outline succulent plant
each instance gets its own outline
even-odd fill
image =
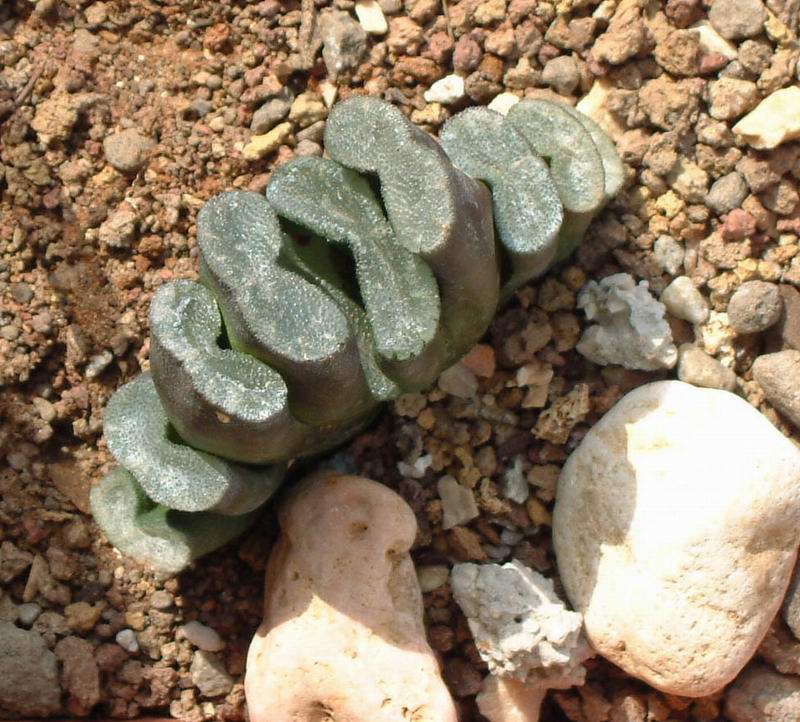
[[[330,159],[300,157],[275,170],[265,196],[243,190],[224,193],[204,204],[197,221],[201,281],[179,280],[162,285],[151,302],[151,370],[118,389],[106,409],[105,434],[109,448],[120,465],[94,487],[91,498],[95,518],[119,550],[172,573],[240,533],[279,486],[292,459],[328,451],[362,429],[386,401],[408,391],[424,389],[471,348],[486,331],[499,301],[573,249],[592,216],[622,184],[622,168],[612,143],[596,125],[569,107],[538,101],[521,101],[506,118],[486,109],[470,109],[454,117],[443,129],[442,146],[408,121],[397,108],[374,98],[358,97],[334,106],[326,124],[325,143]]]

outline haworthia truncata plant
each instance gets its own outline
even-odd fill
[[[467,109],[446,123],[440,144],[409,122],[397,108],[375,98],[356,97],[334,106],[326,124],[325,145],[331,159],[298,158],[275,170],[265,196],[245,191],[226,192],[206,202],[197,219],[201,282],[178,280],[162,285],[152,300],[150,371],[119,388],[106,409],[105,436],[119,465],[91,491],[93,515],[118,549],[163,571],[175,572],[242,532],[279,486],[292,459],[328,451],[365,427],[385,402],[407,391],[424,389],[471,348],[486,331],[499,302],[573,250],[592,218],[623,184],[623,168],[612,142],[595,123],[565,104],[523,100],[504,117],[485,108]]]

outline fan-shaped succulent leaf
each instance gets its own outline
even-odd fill
[[[375,340],[364,310],[344,289],[349,279],[344,279],[331,255],[331,246],[323,239],[313,236],[305,238],[301,242],[289,235],[282,251],[282,258],[286,264],[302,276],[319,285],[335,302],[348,320],[356,335],[361,364],[365,374],[371,395],[376,404],[396,398],[403,391],[395,382],[388,378],[380,367],[375,352]]]
[[[512,107],[506,116],[510,125],[522,134],[537,154],[547,160],[565,210],[575,213],[592,213],[603,203],[605,184],[603,162],[591,136],[579,121],[558,104],[540,100],[523,100]]]
[[[346,244],[350,249],[355,262],[355,273],[378,353],[388,374],[404,386],[417,388],[428,385],[436,378],[437,371],[449,358],[446,340],[439,330],[439,294],[435,279],[425,262],[397,243],[393,233],[371,188],[362,176],[333,161],[308,157],[285,164],[273,176],[267,192],[268,199],[279,215],[332,242]]]
[[[510,260],[512,274],[505,281],[501,296],[507,296],[519,286],[544,272],[556,255],[558,231],[563,220],[563,208],[547,166],[533,151],[528,143],[500,114],[485,108],[470,108],[456,115],[445,124],[439,140],[450,158],[464,173],[487,183],[491,190],[495,225],[501,243]]]
[[[168,573],[178,573],[195,559],[223,545],[243,532],[256,519],[257,511],[237,516],[225,516],[209,512],[189,513],[171,510],[150,500],[130,473],[118,466],[91,490],[90,499],[93,516],[113,545],[123,553]]]
[[[600,155],[604,170],[604,202],[610,201],[620,190],[624,184],[625,176],[624,166],[614,143],[607,133],[590,117],[565,103],[554,104],[567,112],[580,122],[589,133]]]
[[[551,173],[564,208],[564,221],[559,237],[559,247],[555,261],[564,260],[579,243],[593,216],[605,200],[605,173],[602,158],[590,134],[579,121],[559,104],[538,100],[523,100],[512,107],[507,114],[507,122],[522,134],[534,150],[548,161]]]
[[[198,242],[201,252],[201,278],[217,298],[232,347],[262,360],[280,372],[288,385],[290,406],[296,417],[310,424],[319,426],[347,422],[365,414],[373,404],[360,364],[356,339],[346,319],[334,301],[321,289],[278,263],[284,236],[275,213],[265,198],[255,193],[234,190],[212,198],[200,211],[197,224]]]
[[[353,97],[334,106],[326,123],[325,146],[333,159],[359,172],[377,175],[382,199],[389,221],[400,244],[426,261],[437,278],[442,296],[441,322],[448,336],[455,359],[466,352],[482,335],[494,312],[498,298],[499,284],[491,219],[491,200],[487,189],[455,168],[435,141],[407,120],[398,109],[375,98]]]
[[[274,492],[284,478],[285,464],[259,468],[239,465],[197,450],[176,441],[150,374],[143,374],[118,389],[110,401],[105,411],[104,430],[109,448],[118,462],[132,473],[149,498],[172,509],[189,512],[212,511],[227,515],[245,514],[263,504]]]
[[[371,416],[339,427],[312,427],[295,419],[289,409],[287,388],[279,373],[249,355],[219,346],[223,328],[218,308],[210,291],[200,284],[187,280],[177,280],[162,286],[152,300],[150,312],[151,343],[150,356],[153,379],[168,419],[183,440],[195,448],[236,461],[257,464],[273,463],[331,448],[357,432]]]

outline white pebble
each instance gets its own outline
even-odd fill
[[[218,633],[213,629],[197,621],[191,621],[181,627],[184,636],[192,645],[203,651],[210,652],[216,652],[222,650],[225,645]]]
[[[429,103],[437,102],[446,105],[456,102],[464,97],[465,93],[465,86],[464,79],[460,76],[451,74],[433,83],[430,88],[424,94],[425,101]]]
[[[118,645],[128,652],[135,655],[139,650],[139,645],[134,631],[130,629],[123,629],[116,634],[115,639]]]
[[[386,33],[388,29],[388,25],[379,3],[375,0],[357,0],[355,7],[355,12],[361,26],[368,34],[381,35]]]
[[[520,98],[515,94],[508,92],[498,94],[488,105],[488,108],[503,115],[506,115],[510,109],[520,101]]]
[[[709,317],[709,307],[706,300],[688,276],[679,276],[668,285],[661,294],[660,299],[670,313],[678,318],[694,323],[704,323]]]
[[[449,580],[449,570],[446,566],[438,565],[433,565],[429,566],[422,566],[417,569],[417,575],[421,591],[427,593],[435,590],[443,586]]]
[[[479,516],[479,511],[472,492],[469,488],[462,486],[453,476],[447,475],[439,480],[437,487],[442,504],[443,515],[442,526],[445,530],[464,524]]]

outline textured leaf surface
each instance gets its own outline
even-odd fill
[[[486,188],[454,167],[438,144],[425,133],[408,121],[397,108],[377,99],[362,96],[348,99],[334,106],[326,123],[325,146],[333,159],[359,172],[377,176],[382,200],[390,224],[399,243],[413,253],[417,253],[428,263],[438,282],[442,298],[441,322],[448,336],[454,359],[464,354],[483,334],[496,308],[499,290],[499,280],[491,219],[491,199]]]
[[[152,502],[129,472],[118,467],[91,489],[90,501],[93,516],[112,544],[123,553],[160,571],[172,574],[178,573],[195,559],[219,547],[238,536],[255,520],[257,512],[236,516],[226,516],[208,512],[188,513],[171,510]]]
[[[348,421],[365,413],[371,402],[365,377],[358,362],[357,342],[347,320],[335,303],[322,289],[280,265],[279,256],[285,239],[276,215],[265,198],[255,193],[235,191],[218,195],[206,203],[198,216],[198,242],[201,252],[201,278],[212,290],[219,304],[232,347],[265,361],[281,373],[288,385],[291,410],[300,419],[313,425],[327,425]]]
[[[522,134],[537,154],[548,160],[552,176],[565,210],[578,214],[594,212],[603,203],[605,187],[603,162],[591,136],[581,123],[558,104],[540,100],[523,100],[512,107],[507,116],[508,123]]]
[[[117,461],[131,473],[153,501],[173,509],[190,512],[213,511],[228,515],[244,514],[260,506],[272,495],[283,479],[285,466],[281,465],[259,468],[243,466],[197,450],[173,440],[169,423],[150,374],[143,374],[118,389],[110,401],[105,411],[104,430],[109,448]]]
[[[222,334],[222,323],[217,305],[210,291],[201,285],[187,280],[178,280],[162,286],[154,296],[150,312],[151,342],[150,356],[153,379],[168,418],[182,439],[193,447],[233,460],[257,464],[277,462],[332,447],[357,431],[363,424],[362,418],[338,427],[312,427],[294,418],[289,407],[287,388],[279,373],[253,357],[235,350],[220,348],[218,341]]]
[[[510,126],[500,114],[485,108],[470,108],[456,115],[445,124],[440,137],[443,147],[453,162],[468,175],[486,182],[491,189],[495,224],[502,245],[509,257],[512,268],[511,276],[504,284],[503,295],[544,272],[554,258],[557,247],[557,235],[563,219],[563,208],[546,163],[535,154],[526,140]]]
[[[419,355],[435,340],[439,319],[439,294],[435,279],[425,262],[398,243],[367,181],[360,175],[332,161],[308,157],[289,162],[275,172],[267,191],[267,198],[277,213],[328,240],[348,246],[354,258],[357,281],[375,339],[378,353],[388,359],[402,361]]]

